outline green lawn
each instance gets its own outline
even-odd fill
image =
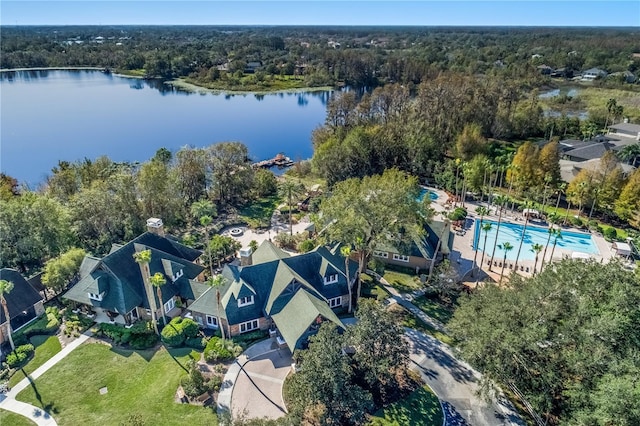
[[[421,284],[417,276],[391,270],[385,270],[383,277],[388,283],[399,291],[404,293],[413,291],[421,288]]]
[[[0,409],[0,425],[15,426],[33,426],[37,424],[23,416],[10,412]]]
[[[399,305],[393,305],[390,309],[390,311],[396,321],[404,327],[415,329],[432,336],[445,343],[450,345],[453,344],[453,339],[448,335],[433,328],[415,316],[403,307]]]
[[[217,418],[213,409],[174,403],[174,397],[181,376],[186,374],[186,365],[191,349],[133,351],[116,349],[100,343],[89,343],[79,347],[17,396],[19,400],[50,410],[59,425],[95,424],[122,425],[133,416],[141,417],[149,424],[176,424],[217,425]],[[99,389],[107,386],[108,394],[100,395]]]
[[[38,335],[31,338],[30,341],[35,347],[35,353],[33,358],[22,368],[16,371],[9,381],[10,388],[14,386],[29,374],[30,374],[61,350],[61,346],[58,338],[55,336]]]
[[[441,407],[436,396],[427,385],[413,392],[409,397],[375,413],[371,418],[370,425],[375,426],[411,426],[415,425],[434,426],[440,426],[443,422],[443,415]]]
[[[275,209],[281,201],[279,197],[274,195],[274,196],[267,197],[253,202],[249,205],[241,209],[239,213],[243,220],[247,221],[250,226],[269,226],[271,218]]]
[[[424,312],[431,317],[437,320],[446,325],[452,317],[454,312],[451,308],[440,303],[436,300],[423,296],[422,296],[413,300],[413,304],[415,305]]]
[[[382,286],[370,276],[364,273],[360,275],[362,281],[361,292],[361,297],[374,298],[380,301],[385,299],[389,297],[389,294],[386,289]]]

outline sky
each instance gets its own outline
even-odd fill
[[[136,1],[118,0],[75,0],[69,1],[47,0],[0,0],[0,24],[5,25],[172,25],[381,25],[442,26],[570,26],[607,27],[611,26],[640,27],[640,0],[607,1],[575,0],[564,1],[548,0],[513,0],[505,1],[464,0],[434,1],[427,0],[395,1],[358,0],[354,1],[330,0],[250,1],[240,0],[230,1],[208,0],[183,1],[165,0],[140,0]]]

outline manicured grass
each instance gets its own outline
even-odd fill
[[[422,296],[413,300],[413,304],[415,305],[424,312],[431,317],[439,321],[444,324],[448,323],[452,317],[454,312],[451,308],[440,303],[436,300],[429,298],[425,296]]]
[[[274,195],[274,196],[267,197],[253,202],[249,205],[240,210],[240,216],[252,226],[252,222],[260,223],[261,225],[268,226],[274,211],[281,201],[279,197]]]
[[[217,425],[217,418],[213,409],[174,403],[174,397],[180,378],[186,374],[186,366],[192,349],[180,349],[168,350],[163,347],[157,350],[136,351],[116,349],[100,343],[91,343],[80,346],[18,395],[18,399],[49,410],[60,425],[96,424],[113,425],[123,424],[132,416],[138,416],[144,419],[146,424],[176,424]],[[101,395],[99,389],[107,386],[108,393]]]
[[[429,425],[438,426],[442,425],[443,419],[443,413],[438,399],[428,386],[425,385],[412,393],[409,397],[375,413],[371,418],[370,425],[375,426],[398,426]]]
[[[30,343],[34,345],[35,349],[34,357],[22,368],[16,371],[10,379],[9,382],[10,387],[14,386],[29,374],[30,374],[61,350],[61,345],[57,336],[51,336],[39,335],[31,338]]]
[[[404,293],[409,292],[420,289],[421,285],[417,276],[391,270],[385,270],[383,277],[388,283],[399,291]]]
[[[32,426],[37,425],[29,419],[23,416],[7,411],[0,409],[0,425],[15,426]]]
[[[433,328],[412,314],[402,306],[396,304],[391,306],[389,310],[396,321],[404,327],[415,329],[432,336],[445,343],[450,345],[453,344],[453,339],[448,335]]]
[[[362,281],[361,292],[361,297],[374,298],[378,300],[383,300],[389,297],[389,294],[386,289],[382,286],[370,276],[364,273],[360,275]]]

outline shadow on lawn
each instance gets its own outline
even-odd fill
[[[28,380],[34,392],[34,394],[39,404],[43,411],[41,411],[38,409],[34,410],[34,416],[38,417],[42,416],[47,419],[51,414],[58,414],[58,410],[53,402],[45,404],[39,391],[35,383],[31,377],[27,376],[27,380]]]

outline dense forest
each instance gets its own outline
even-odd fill
[[[230,88],[280,87],[273,81],[280,79],[298,86],[346,85],[356,87],[373,87],[391,82],[415,85],[436,77],[443,72],[495,76],[529,84],[539,84],[543,78],[537,66],[546,65],[554,69],[562,69],[565,77],[592,67],[599,67],[610,73],[627,71],[636,72],[640,67],[640,59],[634,53],[640,52],[638,29],[607,29],[412,27],[290,27],[110,26],[6,27],[2,28],[0,68],[93,66],[106,67],[125,73],[149,77],[180,78],[205,86]]]

